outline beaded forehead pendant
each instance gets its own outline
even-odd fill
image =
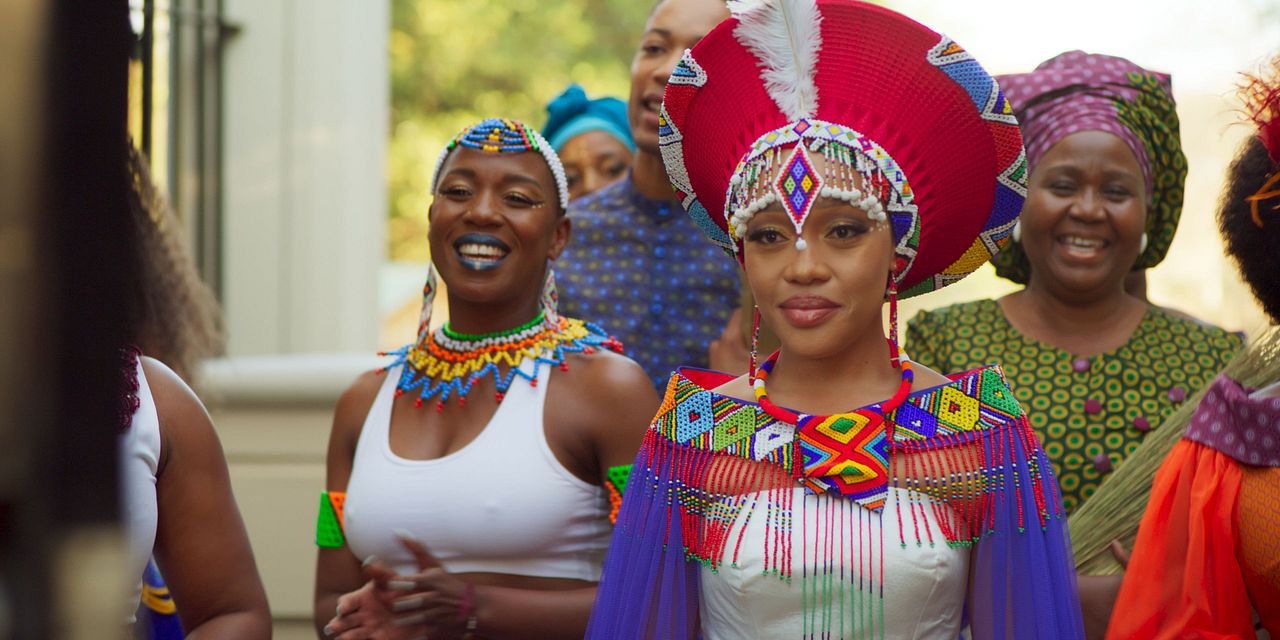
[[[726,200],[729,230],[736,249],[745,234],[747,224],[754,215],[774,203],[781,204],[797,232],[796,248],[803,251],[808,245],[800,235],[816,201],[820,198],[837,199],[863,210],[875,223],[888,221],[887,211],[892,212],[899,255],[913,255],[916,239],[914,232],[918,226],[909,184],[895,162],[877,143],[842,125],[805,118],[761,136],[743,158],[731,177]],[[814,165],[814,155],[826,160],[821,171]]]
[[[449,154],[460,146],[491,153],[508,153],[537,152],[543,156],[553,176],[561,209],[567,210],[569,199],[567,181],[562,163],[550,145],[536,130],[527,127],[518,120],[499,118],[489,118],[463,130],[443,149],[437,159],[431,184],[434,193],[441,177],[440,172]]]

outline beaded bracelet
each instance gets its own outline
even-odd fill
[[[345,545],[343,513],[344,513],[345,492],[329,491],[322,491],[320,496],[319,511],[317,519],[316,538],[316,545],[323,548],[339,548]]]

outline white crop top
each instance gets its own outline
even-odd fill
[[[128,546],[129,576],[135,587],[128,611],[131,617],[141,592],[143,574],[153,549],[158,520],[156,481],[161,444],[158,416],[153,397],[139,361],[136,371],[139,405],[132,418],[130,427],[118,436],[121,488],[122,519]]]
[[[542,366],[536,387],[516,378],[487,426],[466,447],[438,459],[418,460],[404,459],[391,451],[389,440],[391,409],[402,365],[390,369],[364,423],[357,445],[345,499],[344,530],[349,548],[361,560],[373,554],[401,573],[418,571],[409,553],[399,544],[393,530],[405,529],[423,542],[451,573],[481,572],[598,581],[611,530],[608,519],[609,505],[604,489],[577,478],[556,459],[544,434],[543,411],[550,367]]]
[[[752,509],[744,508],[732,527],[730,540],[743,533],[736,564],[722,563],[716,572],[704,567],[701,573],[701,630],[705,640],[738,640],[794,637],[807,626],[828,628],[827,638],[882,638],[886,640],[955,640],[961,633],[970,551],[948,545],[902,545],[897,538],[881,541],[882,532],[894,532],[898,505],[909,492],[893,487],[880,515],[841,497],[808,494],[804,488],[794,488],[793,503],[807,505],[795,513],[806,521],[795,523],[792,545],[796,579],[789,582],[763,572],[768,498],[766,493],[746,502],[760,511],[751,518]],[[829,620],[804,611],[801,575],[815,573],[815,549],[833,550],[848,576],[884,574],[893,577],[884,583],[882,615],[872,627],[856,614],[870,600],[864,595],[860,599],[852,589],[841,593],[845,602],[824,603],[837,614]],[[932,509],[921,509],[919,525],[932,531],[932,536],[942,540],[942,532]],[[882,565],[871,559],[883,553]]]

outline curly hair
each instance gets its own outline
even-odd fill
[[[1217,220],[1228,253],[1237,264],[1241,274],[1273,323],[1280,324],[1280,259],[1280,215],[1273,211],[1265,211],[1261,227],[1254,222],[1251,203],[1248,201],[1277,169],[1259,136],[1249,136],[1229,168],[1226,187],[1221,197]]]
[[[145,354],[165,363],[191,385],[193,381],[199,359],[220,353],[224,346],[220,307],[213,293],[202,280],[181,235],[180,223],[153,182],[147,161],[134,146],[130,143],[128,163],[130,181],[129,204],[134,240],[140,268],[130,304],[136,344]]]

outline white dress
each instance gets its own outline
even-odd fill
[[[794,488],[793,504],[806,504],[794,514],[805,521],[795,523],[790,547],[795,568],[790,582],[764,572],[763,550],[771,547],[766,541],[766,497],[755,493],[754,509],[744,508],[731,528],[730,539],[743,535],[736,563],[727,560],[714,570],[704,566],[701,577],[701,628],[704,640],[733,640],[795,637],[797,628],[810,630],[814,637],[956,640],[962,628],[962,613],[968,578],[969,548],[948,546],[931,509],[916,509],[913,523],[904,504],[902,513],[909,532],[907,546],[896,537],[899,499],[906,500],[912,493],[893,487],[880,515],[841,497],[807,494],[803,488]],[[798,594],[804,588],[804,574],[815,575],[815,552],[821,549],[820,555],[839,559],[852,588],[840,591],[827,602],[812,602],[821,596]],[[859,578],[878,585],[881,568],[878,558],[883,557],[883,610],[876,586],[863,590],[856,589]],[[922,544],[916,544],[913,527],[919,525]],[[889,532],[890,539],[881,540],[881,532]]]
[[[128,546],[128,574],[134,587],[129,608],[130,620],[141,594],[143,574],[153,549],[158,521],[156,478],[161,448],[161,440],[158,416],[154,401],[139,360],[136,371],[139,405],[133,416],[130,427],[118,436],[121,487],[122,520]]]

